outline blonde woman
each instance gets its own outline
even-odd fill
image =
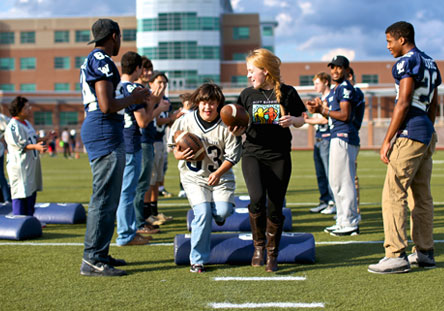
[[[280,59],[271,52],[265,49],[258,49],[251,52],[246,59],[248,75],[247,76],[252,86],[243,90],[238,99],[238,104],[242,105],[248,112],[250,116],[250,125],[245,129],[234,129],[234,134],[240,134],[245,130],[246,138],[243,146],[242,163],[242,169],[250,198],[249,213],[255,250],[252,260],[252,266],[264,266],[264,250],[267,249],[266,271],[270,272],[277,271],[277,258],[284,219],[282,209],[291,173],[291,137],[290,126],[300,127],[305,123],[302,114],[306,109],[296,90],[291,86],[282,83],[280,75]]]

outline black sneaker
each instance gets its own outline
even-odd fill
[[[127,271],[117,269],[107,264],[100,262],[93,264],[89,262],[84,259],[82,259],[82,264],[80,270],[80,274],[86,276],[122,276],[127,275]]]
[[[190,272],[195,273],[201,273],[205,272],[204,266],[200,264],[192,264],[190,268]]]
[[[108,259],[108,264],[112,266],[123,266],[127,265],[126,261],[122,259],[116,259],[112,257],[109,254]]]

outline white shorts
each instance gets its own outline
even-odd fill
[[[154,142],[153,146],[154,148],[154,158],[153,163],[152,174],[151,178],[150,185],[153,186],[158,182],[162,181],[164,177],[164,171],[165,149],[165,145],[163,141],[159,141],[161,142]]]
[[[210,186],[189,177],[181,175],[181,181],[188,198],[190,205],[193,206],[205,202],[229,202],[234,204],[235,180],[221,180],[218,185],[214,186]]]

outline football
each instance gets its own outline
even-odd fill
[[[249,122],[249,115],[245,109],[241,106],[237,104],[230,104],[223,106],[220,112],[220,115],[223,122],[228,126],[240,126],[244,127],[248,126]]]
[[[184,150],[188,148],[192,149],[193,150],[194,158],[193,156],[194,161],[200,161],[204,159],[205,153],[204,149],[203,144],[199,137],[194,134],[191,133],[186,131],[179,130],[175,132],[174,136],[174,140],[175,144],[179,146],[179,150],[183,151]]]

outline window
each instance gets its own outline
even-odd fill
[[[0,84],[0,90],[3,91],[14,91],[15,89],[15,88],[14,84]]]
[[[236,40],[249,39],[250,35],[250,31],[249,27],[234,27],[233,30],[233,39]]]
[[[136,36],[137,30],[135,29],[123,29],[123,33],[122,40],[125,41],[136,41]]]
[[[55,31],[54,34],[54,42],[57,43],[64,43],[69,42],[69,31],[65,30],[67,31]]]
[[[88,30],[76,30],[75,33],[75,41],[78,42],[86,42],[90,41],[90,31]]]
[[[310,86],[314,85],[313,82],[314,75],[301,75],[300,78],[300,86]]]
[[[22,44],[35,43],[35,31],[29,31],[27,32],[21,32],[20,35],[20,41]]]
[[[77,68],[77,69],[81,67],[83,65],[84,61],[86,58],[86,56],[76,56],[75,59],[75,68]]]
[[[262,35],[265,36],[273,36],[273,27],[271,26],[264,26],[262,29]]]
[[[60,124],[61,126],[72,125],[77,125],[78,123],[78,114],[77,112],[73,112],[64,111],[60,112]]]
[[[52,117],[52,112],[50,111],[35,111],[34,114],[34,124],[37,125],[51,125],[53,124]]]
[[[218,59],[220,58],[220,48],[217,46],[198,46],[196,41],[192,41],[175,41],[171,42],[159,42],[159,47],[143,48],[139,49],[139,53],[151,59]]]
[[[196,12],[183,12],[181,13],[159,13],[157,18],[143,19],[138,21],[138,27],[139,31],[162,31],[199,30],[207,30],[212,31],[220,29],[220,21],[218,17],[198,17]]]
[[[362,77],[362,83],[374,84],[378,84],[378,75],[376,74],[363,74]]]
[[[26,91],[31,92],[36,91],[36,84],[34,83],[22,83],[24,84],[20,84],[20,91]]]
[[[248,80],[247,76],[243,75],[244,76],[232,76],[231,79],[231,83],[236,85],[243,86],[247,86],[248,82]]]
[[[76,84],[75,82],[75,91],[81,91],[81,85],[78,81]]]
[[[245,61],[247,56],[247,53],[233,53],[233,60],[240,61]]]
[[[0,44],[14,44],[15,41],[14,32],[0,32]]]
[[[20,58],[20,69],[23,70],[31,70],[36,69],[36,58],[34,57],[23,57],[25,58]]]
[[[70,61],[69,57],[55,57],[54,60],[54,68],[57,69],[70,69]]]
[[[13,70],[15,69],[15,65],[14,58],[0,58],[0,70]]]
[[[54,90],[57,91],[68,91],[70,90],[69,85],[69,83],[55,83],[54,86]]]

